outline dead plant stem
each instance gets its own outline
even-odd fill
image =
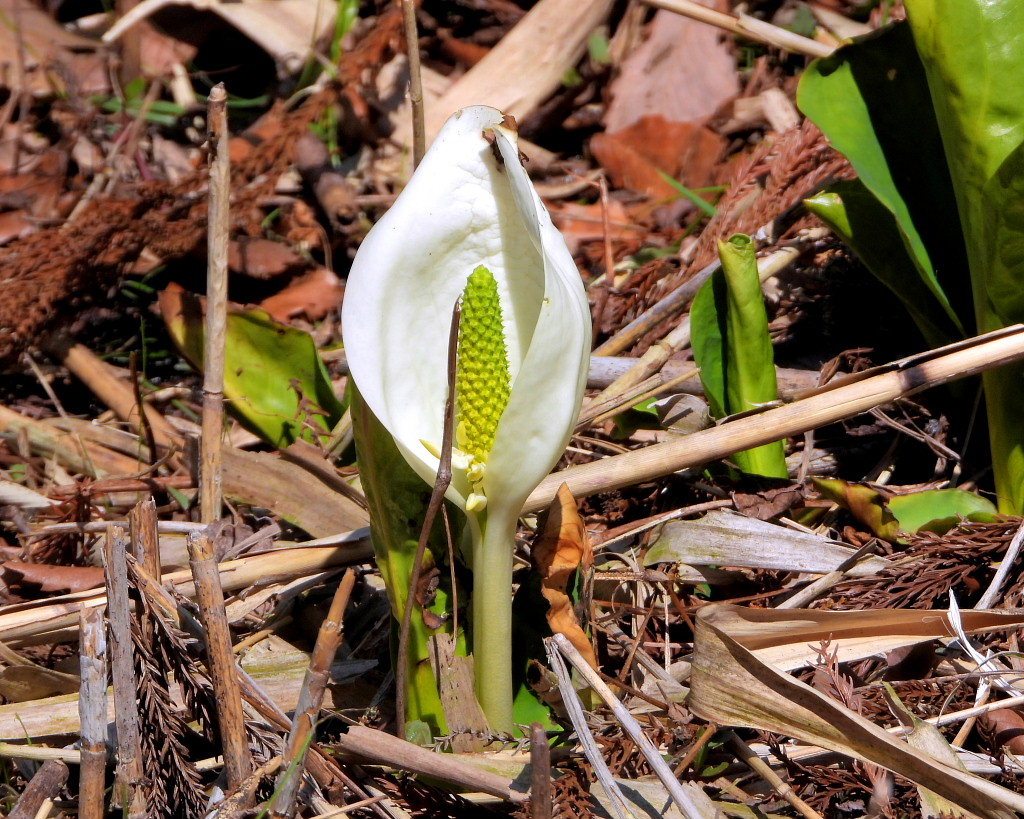
[[[224,606],[224,596],[212,542],[205,534],[188,535],[187,543],[200,617],[205,633],[208,667],[215,694],[219,727],[229,789],[234,790],[241,786],[252,771],[252,760],[246,736],[243,710],[229,628]]]
[[[715,427],[662,443],[566,469],[548,476],[529,497],[523,507],[527,513],[549,506],[562,483],[567,483],[574,496],[578,498],[643,482],[729,456],[733,453],[776,441],[845,419],[920,391],[1024,359],[1024,325],[1013,326],[895,362],[874,370],[834,382],[793,403],[742,416]]]
[[[107,587],[107,605],[110,634],[112,680],[118,756],[112,800],[113,804],[127,809],[127,817],[142,817],[146,812],[146,802],[140,785],[143,778],[139,718],[136,695],[137,687],[131,631],[131,619],[127,566],[127,549],[128,539],[123,528],[111,525],[107,530],[104,542],[104,563]]]
[[[412,111],[413,139],[412,143],[413,151],[412,162],[414,171],[421,162],[425,152],[425,115],[420,52],[415,0],[401,0],[405,38],[406,39],[409,75],[409,95]]]
[[[107,756],[107,674],[106,645],[102,608],[82,609],[81,615],[80,662],[81,687],[79,695],[80,737],[81,750],[78,808],[79,819],[103,819],[105,812],[104,799]]]
[[[277,781],[277,789],[271,816],[289,819],[295,815],[297,807],[296,799],[302,778],[306,751],[315,733],[316,722],[330,676],[330,668],[342,640],[343,619],[356,579],[355,570],[349,569],[340,582],[327,615],[320,628],[296,707],[280,774]]]
[[[227,96],[223,82],[210,90],[208,111],[209,141],[212,158],[209,177],[207,295],[205,324],[203,369],[204,373],[201,443],[201,518],[204,523],[211,523],[220,517],[222,502],[222,458],[224,411],[224,368],[227,325],[227,279],[230,201],[230,157],[228,145]]]

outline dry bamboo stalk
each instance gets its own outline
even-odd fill
[[[451,757],[434,752],[389,734],[362,726],[352,725],[333,744],[345,753],[401,769],[431,776],[471,790],[486,793],[517,804],[526,800],[526,794],[513,788],[514,782],[497,774],[483,770]]]
[[[230,196],[230,158],[228,145],[227,96],[224,86],[222,82],[210,90],[208,113],[209,140],[212,157],[209,178],[207,297],[205,321],[203,369],[204,374],[201,443],[201,470],[200,485],[202,522],[211,523],[220,517],[222,502],[222,459],[224,408],[224,362],[227,325],[227,291]]]
[[[676,440],[650,446],[561,471],[548,476],[527,499],[524,511],[533,512],[544,508],[551,503],[563,482],[577,498],[650,480],[842,420],[923,390],[1024,359],[1024,325],[1013,326],[895,362],[839,381],[790,404],[744,416]]]
[[[727,734],[729,743],[745,764],[769,783],[776,791],[784,799],[806,819],[824,819],[821,815],[797,795],[791,786],[777,775],[768,764],[757,755],[746,742],[730,730]]]
[[[409,71],[409,97],[411,105],[413,130],[412,155],[413,171],[419,166],[425,152],[425,131],[424,100],[416,9],[414,0],[401,0],[405,36]]]
[[[131,509],[128,517],[130,538],[133,552],[142,569],[159,583],[161,578],[161,566],[158,527],[159,523],[157,518],[155,501],[151,495]]]
[[[252,760],[246,736],[243,710],[229,628],[224,609],[224,596],[211,540],[205,534],[191,534],[187,541],[201,622],[204,627],[208,669],[215,694],[219,729],[229,790],[238,789],[252,771]]]
[[[576,64],[585,51],[588,36],[607,16],[613,4],[610,0],[540,0],[488,54],[454,83],[427,112],[427,139],[433,139],[451,113],[467,106],[486,103],[520,119],[529,114],[561,84],[567,68]],[[525,150],[536,160],[538,151],[530,148]]]
[[[707,23],[747,39],[756,41],[815,58],[827,57],[834,51],[832,47],[749,16],[745,14],[733,15],[715,10],[692,0],[642,0],[648,5],[674,12],[690,18]]]
[[[297,794],[302,778],[306,751],[314,735],[316,722],[330,676],[330,668],[342,640],[343,619],[356,579],[356,571],[349,569],[339,584],[327,616],[321,625],[295,711],[282,764],[282,771],[278,778],[271,816],[289,819],[295,815]]]
[[[84,345],[78,344],[60,344],[52,349],[60,358],[62,364],[83,383],[120,418],[132,425],[133,429],[140,430],[139,410],[131,386],[117,377],[106,363]],[[171,451],[178,446],[179,436],[167,420],[154,408],[148,405],[143,408],[154,437],[159,445]]]
[[[531,779],[530,798],[532,819],[552,819],[552,800],[550,747],[544,727],[539,723],[532,723],[531,730],[530,755]]]
[[[639,723],[618,699],[599,674],[563,634],[556,634],[550,638],[561,653],[605,703],[644,756],[684,816],[697,819],[704,814],[690,791],[677,780],[670,767],[644,732]]]
[[[367,535],[338,546],[282,549],[248,556],[220,564],[219,569],[223,577],[223,589],[235,591],[262,581],[271,582],[299,577],[339,566],[363,562],[372,559],[372,549]],[[48,640],[54,638],[53,631],[77,624],[80,609],[106,605],[107,596],[97,590],[63,595],[36,606],[9,606],[7,612],[0,606],[0,639],[6,643],[16,642],[20,639],[46,633]],[[195,586],[189,569],[164,574],[163,583],[172,585],[177,592],[188,598],[196,597]]]
[[[107,589],[107,604],[110,635],[111,664],[118,756],[112,800],[113,805],[127,808],[128,817],[142,817],[146,810],[145,798],[139,785],[143,778],[140,731],[136,697],[137,685],[134,668],[134,653],[131,635],[129,589],[127,571],[127,538],[122,527],[110,526],[107,531],[103,550]]]
[[[43,764],[32,778],[8,816],[8,819],[34,819],[46,800],[51,799],[57,795],[67,780],[69,774],[69,770],[66,764],[57,760],[50,760]]]
[[[309,748],[313,753],[306,757],[306,767],[321,787],[328,788],[340,781],[361,800],[368,799],[369,795],[362,787],[348,776],[333,757],[328,755],[317,743],[312,743]],[[248,703],[265,719],[280,730],[289,730],[291,723],[286,714],[277,703],[266,694],[256,681],[242,669],[238,667],[238,677],[243,695]],[[368,802],[370,809],[382,819],[391,819],[376,802]]]
[[[81,613],[80,663],[81,685],[79,697],[81,761],[78,806],[79,819],[103,819],[105,814],[104,797],[107,754],[106,743],[107,729],[107,678],[106,647],[102,609],[85,609]]]

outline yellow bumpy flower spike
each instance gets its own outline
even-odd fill
[[[463,294],[457,353],[456,394],[456,436],[460,449],[480,461],[485,461],[493,446],[498,423],[508,403],[510,391],[508,359],[503,321],[496,280],[489,270],[481,264],[470,274]]]

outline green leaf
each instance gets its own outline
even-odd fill
[[[701,369],[701,378],[713,415],[719,418],[752,410],[761,405],[778,399],[774,354],[771,343],[753,242],[744,234],[736,234],[726,242],[718,242],[722,266],[700,290],[691,309],[692,344],[695,358]],[[745,472],[773,477],[788,477],[782,441],[735,454],[733,461]]]
[[[245,427],[278,448],[284,448],[300,439],[311,441],[330,432],[344,411],[343,403],[335,396],[329,377],[312,339],[306,332],[275,321],[262,310],[235,310],[228,313],[225,352],[225,388],[226,407]],[[159,297],[160,309],[169,332],[182,353],[197,370],[202,371],[204,342],[203,305],[199,298],[178,288],[168,288]]]
[[[857,256],[873,274],[901,300],[930,346],[937,347],[952,343],[961,337],[959,329],[942,307],[920,275],[893,214],[858,179],[836,183],[831,188],[804,201],[805,206],[825,222]]]
[[[887,498],[870,486],[833,479],[814,478],[813,482],[821,493],[847,510],[877,536],[890,541],[898,540],[900,534],[926,531],[943,534],[964,520],[982,522],[993,522],[998,512],[992,503],[979,495],[959,489],[930,490]]]
[[[902,531],[912,533],[923,531],[944,534],[963,520],[979,522],[994,522],[998,512],[992,503],[979,495],[959,489],[932,490],[893,497],[888,500],[888,506],[897,520]]]
[[[709,217],[716,215],[718,211],[715,207],[701,196],[695,191],[687,187],[671,176],[658,169],[658,174],[683,197],[687,199],[695,205]]]
[[[377,565],[383,579],[391,606],[395,632],[404,614],[420,531],[432,491],[406,462],[390,435],[353,388],[350,401],[362,490],[366,498],[371,521],[371,536]],[[408,659],[411,668],[408,677],[406,714],[408,721],[421,721],[430,726],[436,736],[447,732],[447,725],[435,678],[429,660],[429,637],[433,632],[426,624],[421,612],[415,606],[411,620]],[[445,535],[439,518],[431,535],[427,557],[434,566],[438,563],[432,556],[446,553]],[[450,597],[441,588],[435,602],[435,614],[449,615]],[[450,633],[451,617],[446,617],[443,629]],[[449,506],[449,517],[458,514],[454,507]],[[397,650],[397,636],[392,642],[393,655]],[[442,583],[447,571],[440,572]]]
[[[1024,141],[1024,4],[1007,0],[908,0],[908,17],[927,78],[959,209],[973,286],[977,325],[982,332],[1024,320],[1020,258],[1021,226],[1020,210],[1021,146]],[[984,378],[995,477],[1001,511],[1018,512],[1024,507],[1024,426],[1020,421],[1020,408],[1024,399],[1024,366],[1016,365],[986,374]]]
[[[866,36],[809,66],[802,77],[797,97],[800,108],[825,134],[833,145],[849,159],[863,184],[892,215],[900,237],[921,281],[959,332],[973,327],[969,312],[969,280],[963,275],[966,259],[950,172],[943,160],[942,136],[931,102],[927,80],[909,28],[904,24],[898,24]],[[903,281],[909,280],[909,272],[902,274]],[[881,277],[885,271],[871,270]]]

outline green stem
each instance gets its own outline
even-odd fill
[[[472,562],[473,566],[473,594],[472,598],[473,654],[476,695],[492,730],[496,732],[511,732],[513,728],[512,656],[512,578],[514,539],[516,519],[513,515],[510,521],[499,515],[487,517],[481,536],[474,537]]]

